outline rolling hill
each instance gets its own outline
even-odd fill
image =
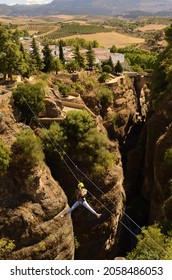
[[[102,15],[118,15],[132,14],[131,12],[135,11],[135,14],[142,15],[143,12],[149,15],[162,15],[160,14],[167,15],[172,15],[172,0],[168,0],[164,1],[160,0],[155,1],[145,0],[138,0],[140,1],[132,0],[87,0],[53,0],[51,3],[42,5],[16,5],[10,6],[3,4],[0,5],[0,15],[16,16],[20,15],[35,16],[41,15],[60,14],[73,14]]]

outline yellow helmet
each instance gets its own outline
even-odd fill
[[[78,188],[80,188],[84,187],[84,184],[81,182],[78,183]]]

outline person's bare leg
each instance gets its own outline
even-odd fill
[[[65,213],[61,215],[62,218],[67,215],[69,214],[76,208],[80,205],[80,202],[78,201],[76,201],[71,208],[68,209]]]
[[[100,218],[101,214],[99,214],[88,204],[86,200],[84,200],[82,204],[83,206],[98,218]]]

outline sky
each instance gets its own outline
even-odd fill
[[[52,0],[0,0],[0,4],[14,5],[15,4],[43,4],[52,2]]]

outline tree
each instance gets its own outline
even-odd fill
[[[84,137],[80,141],[78,147],[79,154],[81,155],[83,161],[87,164],[90,169],[91,167],[91,171],[94,176],[102,176],[106,174],[108,168],[111,168],[115,161],[115,158],[113,154],[108,150],[108,146],[109,142],[107,136],[103,133],[99,132],[96,128],[92,128],[87,131]]]
[[[172,66],[171,68],[172,62],[171,54],[172,50],[172,24],[170,27],[165,30],[165,34],[168,44],[164,51],[159,54],[157,58],[156,62],[154,65],[154,70],[153,75],[151,80],[152,96],[152,103],[154,107],[161,103],[161,102],[164,97],[164,95],[168,95],[168,93],[171,93],[172,85],[171,74],[172,76]]]
[[[12,81],[12,75],[17,72],[20,59],[21,59],[21,52],[19,51],[19,47],[14,43],[11,41],[9,41],[4,44],[5,52],[4,50],[4,54],[3,61],[1,62],[0,60],[0,63],[2,63],[2,66],[3,67],[2,72],[4,75],[4,76],[8,75]]]
[[[92,48],[98,48],[99,46],[99,42],[96,40],[94,40],[91,42]]]
[[[70,73],[73,72],[81,70],[80,69],[80,67],[77,61],[73,59],[71,59],[65,66],[66,70]]]
[[[39,115],[40,112],[44,110],[45,106],[44,100],[45,92],[43,85],[39,83],[35,84],[19,84],[15,90],[14,89],[13,96],[15,105],[18,107],[22,114],[23,118],[25,118],[27,123],[29,123],[30,122],[32,118],[34,118]]]
[[[102,67],[106,65],[109,65],[113,70],[114,66],[113,61],[112,62],[112,58],[110,55],[109,59],[102,62]]]
[[[47,72],[51,72],[53,68],[53,55],[51,53],[51,49],[50,49],[48,44],[46,44],[43,49],[42,51],[43,53],[43,60],[44,66],[43,71],[47,73]]]
[[[80,69],[85,68],[85,60],[83,56],[80,52],[80,51],[78,43],[75,47],[74,52],[74,58],[78,65],[79,65]]]
[[[109,65],[104,65],[103,68],[103,72],[110,73],[112,72],[112,67]]]
[[[97,98],[100,102],[102,108],[101,110],[101,114],[103,117],[106,113],[108,107],[112,104],[113,100],[113,95],[112,91],[109,88],[103,87],[98,91],[97,96]]]
[[[24,77],[30,78],[29,77],[34,70],[34,68],[32,64],[32,60],[29,55],[25,50],[22,44],[20,44],[20,47],[21,57],[19,61],[18,68],[18,72]]]
[[[7,169],[9,166],[11,159],[10,155],[11,155],[10,149],[8,148],[2,140],[0,140],[0,174],[4,173]]]
[[[32,50],[31,52],[31,56],[33,60],[33,62],[37,70],[41,71],[43,68],[43,64],[40,54],[38,46],[36,42],[35,38],[33,38],[31,46]]]
[[[63,65],[59,58],[55,57],[53,61],[53,69],[55,70],[56,74],[59,74],[57,73],[63,69]]]
[[[89,44],[87,54],[87,63],[89,70],[92,70],[95,64],[95,54],[93,49],[92,48],[91,44]]]
[[[172,45],[172,23],[167,29],[166,27],[165,34],[165,38],[169,45]]]
[[[63,51],[63,42],[61,39],[59,42],[59,58],[64,65],[65,62],[64,54]]]
[[[30,129],[20,133],[17,137],[16,141],[14,142],[12,146],[13,158],[13,165],[19,169],[19,170],[28,172],[34,167],[38,166],[43,161],[44,157],[44,153],[43,153],[41,140],[37,137],[31,129]]]
[[[90,129],[94,127],[95,127],[95,122],[91,115],[85,110],[71,110],[73,111],[69,111],[65,119],[63,120],[62,125],[69,142],[69,139],[78,141],[84,138],[86,132]]]
[[[100,83],[104,83],[107,79],[108,77],[109,76],[107,72],[103,72],[103,74],[102,72],[98,80]]]
[[[118,60],[115,66],[114,71],[116,74],[122,73],[123,69],[121,64],[119,60]]]
[[[117,51],[117,49],[115,45],[112,45],[111,49],[110,47],[110,52],[112,53],[116,53]]]
[[[52,123],[49,129],[46,129],[42,130],[42,132],[40,136],[43,143],[44,151],[46,155],[46,157],[50,158],[51,160],[55,158],[55,157],[59,155],[62,157],[63,157],[63,152],[61,148],[60,149],[59,144],[62,148],[63,146],[63,150],[66,150],[67,146],[67,138],[59,124],[55,123]]]
[[[161,227],[156,224],[155,224],[146,228],[146,227],[142,228],[142,232],[138,236],[138,242],[136,248],[129,253],[128,252],[127,259],[132,260],[171,260],[172,258],[172,237],[164,234],[163,235]]]

